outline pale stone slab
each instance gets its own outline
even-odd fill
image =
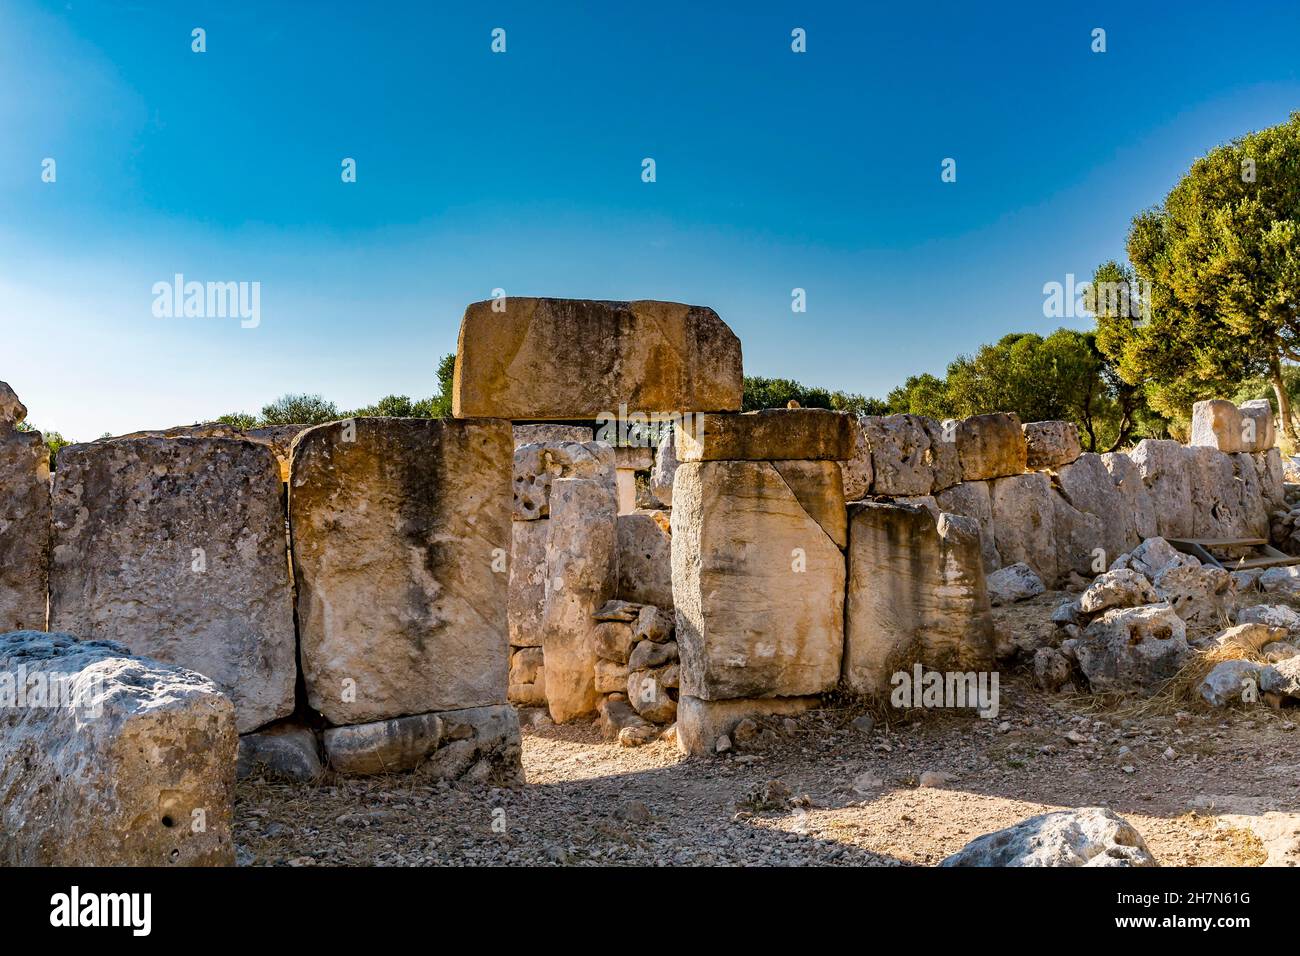
[[[1244,402],[1239,408],[1242,420],[1242,451],[1248,453],[1263,453],[1273,448],[1276,441],[1275,423],[1271,405],[1267,399],[1257,399]],[[1248,420],[1254,424],[1247,424]]]
[[[976,519],[980,527],[981,552],[985,571],[990,572],[1001,568],[1001,560],[997,549],[994,531],[990,486],[988,481],[971,481],[958,484],[937,494],[935,500],[939,511],[963,515]]]
[[[46,625],[46,609],[49,573],[49,546],[51,517],[49,453],[40,432],[21,432],[8,423],[0,422],[0,632],[15,630],[43,630]],[[21,406],[13,396],[8,414],[17,416]]]
[[[1074,423],[1063,421],[1026,422],[1022,427],[1026,444],[1026,467],[1035,470],[1057,468],[1075,461],[1082,453],[1078,429]]]
[[[808,695],[831,690],[838,680],[843,641],[844,561],[842,553],[770,462],[682,462],[675,481],[672,527],[673,584],[682,667],[682,693],[707,699]]]
[[[511,546],[511,432],[508,422],[375,418],[311,428],[295,443],[290,498],[302,668],[310,705],[335,724],[355,724],[401,716],[504,703],[507,691],[507,562]]]
[[[847,413],[823,409],[771,409],[732,415],[710,414],[696,416],[693,427],[676,427],[676,455],[679,462],[714,460],[768,461],[790,459],[813,460],[845,460],[853,457],[854,437],[852,416]]]
[[[618,564],[618,594],[624,600],[656,606],[671,611],[673,606],[670,516],[668,511],[637,511],[630,514],[620,514],[617,518]]]
[[[89,639],[116,640],[147,657],[198,671],[213,680],[233,700],[239,732],[248,732],[293,712],[296,672],[292,593],[289,580],[280,470],[269,447],[245,439],[152,437],[73,445],[60,451],[53,489],[53,543],[50,582],[50,627]]]
[[[873,469],[871,448],[860,418],[854,415],[851,426],[854,436],[853,457],[841,462],[842,480],[846,501],[856,501],[867,497],[871,492],[873,476]]]
[[[1017,414],[1000,412],[969,417],[960,421],[957,430],[957,448],[961,465],[961,480],[982,480],[1018,475],[1026,470],[1026,439]]]
[[[457,418],[486,417],[513,419],[593,420],[618,414],[622,404],[633,412],[736,411],[742,406],[742,366],[740,341],[711,308],[645,300],[628,302],[513,297],[468,306],[460,328],[453,388],[453,413]]]
[[[132,655],[124,645],[107,641],[79,641],[70,634],[26,631],[0,635],[0,687],[51,687],[60,676],[76,706],[17,706],[17,700],[0,708],[0,866],[219,866],[234,864],[232,829],[237,743],[234,708],[213,682],[199,674]]]
[[[521,775],[521,741],[517,713],[509,704],[409,716],[351,726],[328,728],[321,735],[331,769],[347,775],[369,775],[413,770],[428,779],[468,779],[476,782],[517,783]]]
[[[1168,538],[1185,538],[1194,536],[1194,488],[1191,481],[1188,450],[1176,441],[1169,440],[1143,439],[1128,455],[1137,467],[1150,498],[1158,536]]]
[[[1095,548],[1103,548],[1104,556],[1099,567],[1090,571],[1079,568],[1076,561],[1070,565],[1082,574],[1095,573],[1106,568],[1121,554],[1136,546],[1138,542],[1132,533],[1132,525],[1128,518],[1129,506],[1101,455],[1094,453],[1081,453],[1073,462],[1057,466],[1055,481],[1061,495],[1072,508],[1096,518],[1098,523],[1087,522],[1086,534],[1093,537],[1085,550],[1090,554]],[[1089,556],[1085,566],[1090,566],[1093,560]]]
[[[1034,569],[1049,587],[1058,579],[1058,564],[1055,519],[1057,506],[1049,478],[1044,473],[1036,472],[1022,475],[1000,478],[991,482],[991,501],[995,540],[1003,567],[1022,561]]]
[[[508,578],[508,606],[507,611],[509,642],[512,647],[540,647],[543,641],[542,624],[546,574],[546,547],[549,534],[549,519],[533,521],[512,521],[511,563]]]
[[[1199,401],[1194,404],[1189,445],[1194,446],[1208,447],[1227,453],[1236,453],[1248,450],[1243,446],[1243,425],[1241,412],[1232,402],[1221,399]]]
[[[1114,520],[1123,527],[1126,550],[1130,550],[1149,538],[1157,537],[1157,527],[1154,506],[1139,469],[1128,454],[1119,452],[1101,454],[1101,460],[1110,475],[1123,503],[1121,510],[1114,516]]]

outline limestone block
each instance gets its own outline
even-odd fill
[[[1185,538],[1193,536],[1193,489],[1187,449],[1176,441],[1144,439],[1130,453],[1130,457],[1136,466],[1149,495],[1156,524],[1156,534],[1166,538]]]
[[[232,828],[237,742],[233,705],[213,682],[197,673],[131,655],[125,646],[109,641],[79,641],[70,634],[23,631],[0,636],[0,855],[1,866],[193,866],[234,864]],[[33,697],[3,699],[12,693],[34,694],[38,686],[46,692],[46,705],[35,705]]]
[[[594,437],[594,428],[590,425],[542,424],[514,425],[512,430],[515,447],[526,444],[557,444],[567,442],[583,443],[592,441]]]
[[[45,629],[50,554],[49,549],[51,515],[49,453],[40,432],[20,432],[9,423],[0,421],[0,631]],[[22,407],[6,384],[0,382],[0,415],[18,416]]]
[[[1100,569],[1105,568],[1119,555],[1129,550],[1138,543],[1132,533],[1132,525],[1127,519],[1129,508],[1124,495],[1118,487],[1102,456],[1094,453],[1078,454],[1073,462],[1057,466],[1055,483],[1060,494],[1071,507],[1098,519],[1096,523],[1088,528],[1088,534],[1096,533],[1087,550],[1089,557],[1087,565],[1092,564],[1091,551],[1096,548],[1104,548],[1105,556]],[[1084,574],[1096,573],[1095,569],[1090,571],[1074,568]]]
[[[846,687],[857,694],[886,695],[892,673],[909,670],[915,663],[937,670],[984,670],[993,664],[993,626],[981,553],[978,522],[966,516],[941,514],[938,520],[924,507],[894,503],[862,502],[851,505],[843,679]]]
[[[944,512],[963,515],[976,519],[980,527],[981,551],[986,572],[991,572],[1001,567],[1001,560],[997,549],[994,530],[990,487],[990,483],[985,481],[971,481],[958,484],[937,494],[935,498],[938,508]]]
[[[0,381],[0,425],[8,424],[14,426],[25,421],[27,414],[27,408],[20,400],[12,388],[5,382]]]
[[[686,754],[695,756],[714,755],[717,738],[731,733],[742,720],[754,720],[770,717],[797,715],[819,707],[822,701],[816,696],[753,699],[708,700],[684,695],[678,700],[677,719],[677,740],[679,749]]]
[[[320,757],[317,737],[309,727],[290,722],[282,722],[252,733],[239,737],[237,765],[237,778],[242,779],[257,776],[264,776],[271,780],[304,783],[315,782],[323,773],[324,769]]]
[[[1022,427],[1026,444],[1026,467],[1035,470],[1057,468],[1075,461],[1082,452],[1078,429],[1072,422],[1059,421],[1026,422]]]
[[[630,514],[620,514],[617,518],[618,568],[618,595],[624,600],[653,605],[672,610],[672,571],[670,517],[667,511],[637,511]]]
[[[843,484],[846,501],[856,501],[867,497],[871,492],[873,473],[871,449],[860,417],[852,416],[851,427],[854,437],[853,456],[840,463]]]
[[[1193,490],[1192,513],[1192,536],[1200,538],[1230,538],[1254,535],[1268,536],[1268,523],[1253,468],[1247,473],[1251,480],[1250,486],[1245,486],[1238,476],[1236,459],[1232,456],[1206,446],[1190,446],[1185,450],[1190,485]]]
[[[546,547],[549,534],[549,519],[532,521],[512,521],[511,533],[512,537],[510,567],[508,577],[507,614],[509,642],[512,647],[541,647],[543,642],[542,619],[545,591],[546,565]]]
[[[1242,421],[1242,451],[1249,453],[1264,453],[1273,448],[1276,441],[1274,418],[1270,402],[1266,399],[1257,399],[1244,402],[1239,408]]]
[[[1040,472],[996,479],[991,482],[990,495],[995,541],[1002,566],[1023,561],[1036,571],[1049,587],[1058,579],[1058,564],[1055,528],[1056,502],[1049,478]]]
[[[959,423],[957,429],[957,448],[961,464],[962,480],[981,480],[1018,475],[1025,471],[1027,457],[1025,436],[1018,416],[1013,413],[992,413],[968,417]]]
[[[335,423],[310,429],[295,443],[289,507],[298,595],[300,654],[309,703],[334,724],[360,724],[400,716],[499,704],[507,699],[507,554],[512,545],[510,481],[513,444],[508,422],[360,418],[351,423]]]
[[[521,741],[517,713],[509,704],[407,716],[351,726],[328,728],[321,735],[331,769],[343,774],[363,775],[412,770],[429,779],[466,779],[478,782],[512,783],[521,777]]]
[[[1109,809],[1095,807],[1050,812],[1029,818],[1011,827],[981,836],[941,863],[943,867],[1152,867],[1159,866],[1135,827]]]
[[[1102,453],[1101,460],[1109,473],[1122,502],[1122,508],[1109,519],[1120,525],[1123,529],[1126,549],[1132,549],[1145,540],[1157,536],[1157,527],[1154,506],[1138,467],[1126,452]]]
[[[773,409],[737,414],[709,414],[696,416],[693,427],[675,428],[677,458],[679,462],[714,460],[741,460],[756,461],[789,459],[812,460],[844,460],[852,458],[854,438],[852,415],[826,409],[800,408],[796,409]]]
[[[711,700],[742,697],[797,696],[826,692],[838,682],[843,641],[844,557],[815,514],[809,512],[774,464],[767,462],[683,462],[676,476],[672,517],[673,584],[683,693]],[[822,485],[821,494],[834,493]]]
[[[740,341],[711,308],[652,301],[621,302],[515,297],[469,305],[460,328],[453,388],[453,413],[457,418],[484,417],[511,419],[595,420],[603,415],[617,415],[620,405],[644,413],[674,411],[737,411],[742,405],[742,366]]]
[[[1075,647],[1076,658],[1094,693],[1113,691],[1135,690],[1149,694],[1159,690],[1167,680],[1176,675],[1191,653],[1184,622],[1167,603],[1109,610],[1090,623]]]
[[[1220,399],[1195,402],[1193,407],[1190,446],[1210,447],[1226,453],[1236,453],[1249,450],[1243,447],[1243,426],[1241,412],[1231,401]]]
[[[60,451],[53,489],[53,543],[50,582],[50,627],[90,639],[119,640],[135,653],[203,673],[232,699],[239,732],[250,731],[293,712],[296,669],[292,595],[288,571],[280,469],[269,447],[243,439],[153,437],[74,445]]]
[[[672,508],[672,499],[673,481],[677,467],[675,428],[665,428],[659,440],[650,479],[651,490],[656,499],[666,508]]]
[[[550,528],[547,547],[547,569],[543,613],[543,636],[547,701],[552,719],[559,724],[595,713],[599,698],[594,683],[596,652],[593,634],[596,624],[592,615],[616,594],[618,579],[616,502],[610,485],[596,478],[560,478],[552,484]]]
[[[615,449],[603,442],[590,441],[583,443],[565,442],[554,444],[523,444],[515,447],[513,461],[514,520],[534,520],[549,516],[549,499],[551,483],[559,477],[602,478],[613,483],[615,479]]]

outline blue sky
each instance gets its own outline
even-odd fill
[[[1050,331],[1041,287],[1120,256],[1130,216],[1159,200],[1196,155],[1243,132],[1280,122],[1300,104],[1300,5],[1260,2],[1235,13],[1223,4],[966,4],[692,3],[610,4],[46,3],[0,0],[0,373],[28,404],[32,423],[78,438],[209,419],[229,410],[254,410],[285,391],[321,392],[346,408],[392,393],[432,394],[438,357],[452,350],[463,306],[500,288],[513,295],[667,299],[712,305],[742,338],[746,371],[880,395],[915,371],[942,372],[950,358],[1011,331]],[[155,318],[152,287],[178,273],[191,280],[261,282],[261,325],[245,330],[236,319]],[[340,182],[342,158],[357,159],[357,183]],[[792,288],[807,289],[807,313],[790,311]],[[790,51],[794,27],[807,30],[807,54]],[[192,28],[207,30],[207,53],[191,52]],[[1092,28],[1107,30],[1107,52],[1091,53]],[[490,52],[494,27],[506,29],[506,54]],[[657,182],[641,182],[642,158],[656,159]],[[941,182],[941,161],[957,160],[957,182]],[[45,157],[57,161],[55,183],[40,180]]]

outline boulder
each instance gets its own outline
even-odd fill
[[[0,631],[45,629],[50,556],[49,547],[51,516],[49,452],[39,431],[19,431],[3,417],[21,422],[25,409],[7,385],[0,381],[0,490],[0,593]]]
[[[1035,650],[1033,661],[1034,680],[1037,686],[1050,692],[1056,692],[1069,682],[1071,677],[1071,663],[1058,649],[1050,647],[1040,647]]]
[[[852,416],[851,427],[854,438],[853,453],[852,457],[840,463],[844,492],[846,501],[856,501],[867,497],[871,492],[873,471],[871,447],[859,416]]]
[[[673,581],[677,638],[682,657],[682,692],[706,699],[807,695],[830,690],[838,681],[844,634],[844,556],[817,516],[829,507],[814,507],[811,513],[772,462],[741,461],[682,462],[675,481],[672,520]],[[821,494],[833,494],[838,488],[822,487]]]
[[[1239,407],[1241,418],[1242,451],[1246,453],[1265,453],[1274,448],[1276,437],[1272,407],[1268,399],[1257,399],[1244,402]]]
[[[309,704],[335,725],[364,724],[402,716],[501,704],[507,700],[507,570],[505,558],[512,545],[510,480],[513,445],[508,422],[375,418],[362,418],[310,428],[295,442],[289,505],[298,606],[301,663]]]
[[[602,736],[607,741],[620,740],[624,732],[641,735],[647,734],[654,726],[640,716],[626,700],[608,696],[599,703],[599,723]]]
[[[24,631],[0,635],[0,866],[85,867],[234,865],[232,830],[237,740],[233,705],[211,680],[191,671],[131,655],[126,646],[110,641],[79,641],[69,634]],[[45,698],[41,705],[33,698],[39,689]]]
[[[995,606],[1005,605],[1028,599],[1043,593],[1046,589],[1042,580],[1035,571],[1022,561],[1000,569],[987,576],[987,588],[991,603]]]
[[[1026,466],[1032,470],[1052,469],[1075,462],[1082,452],[1077,426],[1070,422],[1062,421],[1027,422],[1022,426],[1026,447]]]
[[[1293,700],[1300,698],[1300,657],[1293,656],[1263,667],[1259,674],[1259,688],[1262,692]]]
[[[1158,865],[1139,833],[1132,825],[1108,809],[1095,807],[1052,812],[1032,817],[1003,830],[981,836],[941,863],[945,867],[1048,867],[1152,867]]]
[[[1141,574],[1153,582],[1160,573],[1171,567],[1200,567],[1200,562],[1196,558],[1178,551],[1162,537],[1154,537],[1146,540],[1130,552],[1119,556],[1110,566],[1110,571],[1129,568]]]
[[[1232,402],[1221,399],[1194,402],[1189,445],[1207,447],[1228,453],[1243,452],[1243,426],[1241,412]]]
[[[617,621],[606,621],[597,623],[592,632],[592,644],[597,658],[626,665],[636,641],[633,636],[631,623]]]
[[[694,427],[675,428],[677,458],[679,462],[729,460],[758,461],[789,460],[848,460],[854,455],[854,418],[847,413],[823,409],[799,408],[795,409],[770,409],[739,414],[708,414],[695,416]]]
[[[541,647],[526,647],[515,651],[511,654],[508,678],[509,685],[524,684],[532,684],[536,682],[538,673],[543,668],[543,653]]]
[[[1057,467],[1055,484],[1059,494],[1071,507],[1099,519],[1100,525],[1093,529],[1099,533],[1087,549],[1088,564],[1090,568],[1095,548],[1104,548],[1103,569],[1119,555],[1139,544],[1132,523],[1127,520],[1127,503],[1101,456],[1093,453],[1079,454],[1074,462]],[[1096,573],[1092,570],[1080,573]]]
[[[609,659],[597,658],[594,669],[594,678],[595,688],[598,694],[623,693],[627,692],[629,669],[627,663],[618,663]]]
[[[693,756],[714,755],[719,738],[729,735],[741,721],[800,714],[819,707],[821,700],[814,696],[753,699],[706,700],[684,695],[678,700],[677,715],[677,744],[682,753]]]
[[[855,694],[887,695],[892,675],[920,664],[931,670],[990,670],[993,665],[993,624],[975,520],[964,516],[941,514],[938,521],[924,508],[896,503],[862,502],[851,505],[843,676],[844,685]]]
[[[428,714],[413,715],[349,726],[328,728],[321,735],[331,769],[347,775],[366,775],[412,770],[429,779],[468,779],[476,782],[517,783],[521,777],[521,739],[517,714],[514,708],[506,704]]]
[[[1013,413],[993,413],[968,417],[960,422],[956,431],[958,452],[961,468],[961,480],[967,481],[991,479],[1019,475],[1025,471],[1027,459],[1026,440],[1019,418]]]
[[[986,572],[992,572],[1001,566],[1001,561],[997,548],[994,529],[990,489],[990,483],[985,481],[960,482],[938,493],[935,497],[937,508],[942,512],[964,515],[976,519],[980,529],[981,551]]]
[[[671,508],[672,500],[673,482],[678,464],[676,453],[675,428],[666,428],[662,432],[657,448],[650,478],[650,487],[653,494],[665,508]]]
[[[546,547],[550,529],[548,520],[531,521],[511,521],[511,554],[507,585],[507,620],[509,643],[512,647],[541,647],[543,638],[542,623],[546,574]]]
[[[1143,439],[1129,455],[1136,466],[1149,495],[1156,524],[1156,533],[1163,538],[1185,538],[1193,536],[1194,497],[1187,449],[1175,440]]]
[[[543,619],[547,703],[553,720],[560,724],[595,713],[599,698],[594,685],[595,650],[593,614],[615,595],[618,580],[617,505],[612,488],[600,479],[562,478],[553,483]]]
[[[453,414],[458,418],[543,419],[577,421],[616,416],[622,405],[635,412],[736,411],[741,408],[742,382],[741,342],[711,308],[653,301],[622,302],[515,297],[471,304],[466,310],[460,329],[452,395]]]
[[[1282,627],[1273,627],[1257,622],[1249,622],[1228,627],[1214,638],[1214,646],[1222,648],[1234,648],[1253,654],[1259,654],[1268,644],[1287,640],[1288,630]]]
[[[1142,574],[1130,569],[1120,569],[1106,572],[1096,577],[1079,598],[1079,609],[1083,614],[1094,615],[1113,608],[1128,608],[1157,603],[1160,599],[1149,581]]]
[[[289,722],[272,725],[260,731],[244,735],[239,738],[237,763],[237,775],[239,779],[257,776],[263,776],[273,780],[300,783],[310,783],[319,779],[324,771],[320,758],[317,738],[309,727]]]
[[[297,665],[292,591],[288,571],[280,469],[269,447],[243,439],[203,438],[138,438],[69,446],[60,451],[53,489],[53,537],[49,605],[50,628],[78,634],[84,639],[119,641],[141,655],[203,673],[233,700],[238,731],[247,732],[293,713]]]
[[[1189,625],[1199,628],[1221,628],[1230,619],[1230,612],[1235,604],[1235,593],[1230,574],[1222,568],[1210,566],[1171,566],[1160,572],[1153,581],[1155,590],[1161,600],[1170,604],[1175,612]]]
[[[529,444],[517,446],[514,451],[513,468],[514,520],[531,520],[548,517],[550,488],[554,479],[564,477],[604,479],[612,483],[615,478],[615,449],[604,443],[589,441],[585,443]]]
[[[1074,508],[1054,488],[1052,492],[1054,540],[1056,544],[1056,564],[1059,576],[1068,578],[1071,574],[1084,577],[1097,573],[1106,566],[1108,552],[1106,548],[1107,526],[1102,517]]]
[[[888,496],[929,495],[935,488],[934,464],[935,456],[932,450],[932,432],[926,419],[913,415],[891,415],[882,417],[870,416],[861,418],[860,423],[865,439],[871,450],[872,494]]]
[[[677,711],[676,691],[671,690],[660,678],[658,672],[651,670],[629,670],[626,688],[628,701],[641,717],[653,723],[670,723],[676,719]]]
[[[1214,666],[1198,687],[1198,694],[1209,705],[1217,708],[1248,701],[1251,690],[1255,692],[1254,699],[1258,699],[1259,680],[1263,665],[1245,659],[1233,659],[1220,662]]]
[[[1289,510],[1286,501],[1283,472],[1283,466],[1280,451],[1276,448],[1272,448],[1267,451],[1248,455],[1255,468],[1261,494],[1268,510],[1282,509]]]
[[[1107,611],[1089,624],[1074,648],[1075,657],[1093,692],[1125,691],[1132,690],[1152,694],[1176,674],[1192,652],[1186,638],[1186,624],[1167,603],[1135,608],[1118,608]]]
[[[633,626],[633,640],[638,641],[647,641],[659,643],[668,641],[675,631],[675,619],[672,611],[660,607],[647,605],[641,608]]]
[[[1000,478],[991,482],[991,504],[995,542],[1002,566],[1025,562],[1048,584],[1054,584],[1058,578],[1057,551],[1055,528],[1056,502],[1048,476],[1041,472]]]
[[[1275,605],[1261,604],[1243,608],[1237,612],[1236,618],[1237,624],[1260,623],[1269,627],[1286,629],[1291,640],[1300,640],[1300,614],[1293,609],[1284,605]]]
[[[626,600],[672,609],[672,571],[670,517],[667,511],[637,511],[618,515],[616,520],[618,579],[618,594]]]
[[[1259,579],[1259,587],[1265,592],[1288,596],[1300,596],[1300,566],[1283,566],[1266,569]]]

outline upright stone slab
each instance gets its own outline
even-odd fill
[[[847,413],[822,409],[771,409],[732,415],[712,414],[696,416],[694,428],[682,427],[675,429],[678,462],[716,460],[845,460],[853,457],[855,439],[852,417]]]
[[[510,567],[508,579],[508,626],[509,642],[512,647],[541,647],[543,642],[543,612],[546,576],[546,550],[549,533],[549,519],[512,521],[512,541]]]
[[[1193,490],[1192,513],[1192,536],[1200,538],[1235,538],[1268,534],[1267,514],[1263,510],[1253,469],[1248,473],[1252,483],[1246,487],[1238,474],[1235,456],[1204,446],[1191,446],[1185,449],[1190,486]]]
[[[974,518],[944,513],[937,519],[923,506],[860,501],[850,506],[845,645],[843,668],[844,685],[855,693],[882,697],[889,692],[891,675],[920,663],[926,668],[944,671],[989,670],[993,665],[993,626],[980,549],[979,526]]]
[[[1049,586],[1058,579],[1057,545],[1055,531],[1056,503],[1049,478],[1044,473],[1035,472],[1022,475],[1000,478],[991,482],[991,502],[995,539],[1002,567],[1022,562],[1029,565]]]
[[[1263,452],[1252,453],[1249,457],[1254,464],[1262,495],[1269,510],[1287,510],[1285,494],[1283,471],[1280,451],[1275,447]]]
[[[1194,536],[1193,525],[1194,498],[1187,449],[1176,441],[1144,439],[1130,452],[1130,457],[1138,469],[1151,501],[1158,535],[1167,538],[1185,538]]]
[[[46,625],[46,610],[49,568],[49,547],[51,512],[49,474],[49,453],[40,432],[16,430],[16,422],[0,421],[0,632],[11,630],[43,630]],[[12,414],[17,415],[18,404],[15,396],[10,406]],[[9,387],[0,383],[4,391]]]
[[[617,504],[610,485],[597,479],[561,478],[552,484],[543,617],[543,647],[547,701],[552,719],[558,724],[594,714],[600,697],[595,688],[596,649],[592,637],[596,624],[592,615],[606,602],[614,598],[618,583]]]
[[[333,724],[356,724],[409,715],[505,703],[507,690],[507,560],[511,546],[511,476],[513,444],[509,422],[363,418],[314,427],[295,442],[289,505],[298,596],[300,654],[309,703]]]
[[[841,463],[842,479],[846,501],[861,500],[870,494],[873,480],[873,468],[871,447],[860,417],[854,416],[852,420],[851,429],[854,435],[853,456]]]
[[[93,640],[117,640],[138,654],[201,672],[232,698],[241,734],[293,713],[296,675],[293,605],[286,558],[281,473],[270,447],[244,439],[151,437],[74,445],[60,451],[53,492],[53,545],[50,584],[50,628]]]
[[[549,497],[551,483],[558,477],[600,478],[613,485],[615,481],[615,449],[606,443],[590,440],[582,443],[568,442],[527,443],[515,447],[513,463],[513,517],[517,520],[534,520],[549,516]]]
[[[830,691],[838,681],[843,640],[844,556],[815,513],[804,506],[774,463],[746,461],[682,462],[676,476],[672,517],[673,584],[681,665],[681,693],[707,700],[748,697],[802,696]],[[828,483],[822,486],[823,495],[833,495],[836,489]]]
[[[1261,453],[1266,452],[1274,447],[1276,439],[1274,420],[1271,404],[1267,399],[1257,399],[1242,403],[1239,407],[1242,423],[1242,451],[1248,453]]]
[[[1088,548],[1089,552],[1098,547],[1105,549],[1105,558],[1099,570],[1104,570],[1119,555],[1130,550],[1141,542],[1132,536],[1132,523],[1127,514],[1128,506],[1102,456],[1095,453],[1082,453],[1073,462],[1057,466],[1056,484],[1062,497],[1070,506],[1099,520],[1098,535]]]
[[[1013,413],[992,413],[968,417],[960,422],[956,430],[958,452],[961,464],[962,480],[983,480],[1022,474],[1025,470],[1027,458],[1026,441],[1019,417]]]
[[[483,417],[518,419],[590,420],[619,413],[621,404],[632,412],[735,411],[741,408],[742,370],[740,341],[711,308],[655,301],[622,302],[514,297],[472,304],[467,308],[460,328],[453,389],[453,411],[456,418]]]
[[[649,604],[671,611],[673,606],[670,519],[668,511],[638,511],[630,514],[620,514],[617,518],[618,564],[619,578],[618,595],[621,599],[641,604]]]
[[[193,672],[131,655],[126,646],[106,641],[79,642],[70,634],[23,632],[0,635],[0,866],[193,866],[234,864],[232,826],[237,745],[233,706],[211,680]],[[44,690],[45,702],[38,706],[30,695],[34,694],[38,687]]]
[[[997,548],[994,530],[990,486],[990,482],[984,481],[963,482],[935,495],[936,506],[940,511],[971,517],[978,522],[980,530],[981,551],[985,572],[991,572],[1001,567],[1001,561]]]
[[[1154,506],[1145,485],[1139,468],[1128,454],[1120,452],[1101,454],[1101,460],[1110,475],[1123,506],[1113,519],[1123,527],[1127,551],[1137,546],[1144,540],[1158,536]]]
[[[677,467],[675,428],[665,428],[659,440],[650,479],[650,485],[653,495],[665,508],[672,508],[672,499],[673,483]]]
[[[1074,462],[1082,452],[1078,429],[1072,422],[1059,421],[1026,422],[1022,427],[1026,444],[1026,466],[1031,470],[1054,469]]]
[[[871,494],[885,496],[925,496],[962,482],[962,469],[959,457],[956,422],[940,423],[922,416],[901,414],[881,417],[867,416],[859,420],[863,439],[871,451]],[[861,487],[853,487],[855,495]]]

